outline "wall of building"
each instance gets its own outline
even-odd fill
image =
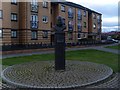
[[[98,33],[98,27],[97,16],[100,14],[93,12],[95,13],[88,14],[88,9],[84,8],[80,8],[69,5],[64,5],[65,6],[65,12],[61,11],[61,4],[62,6],[64,4],[58,3],[60,4],[54,4],[50,2],[48,2],[48,6],[47,8],[43,8],[42,2],[38,2],[38,12],[31,12],[31,3],[29,2],[21,2],[17,3],[17,5],[12,4],[9,2],[4,2],[3,5],[2,10],[3,8],[3,19],[1,20],[0,21],[4,25],[1,25],[3,29],[3,43],[4,45],[19,44],[49,44],[54,42],[54,27],[56,23],[56,20],[57,16],[61,16],[65,18],[66,29],[65,30],[65,37],[66,43],[77,43],[78,41],[78,20],[77,16],[79,8],[81,10],[82,18],[80,21],[82,26],[81,32],[79,32],[80,34],[80,38],[88,38],[88,33]],[[31,15],[33,14],[37,14],[38,16],[38,22],[39,20],[38,28],[36,29],[32,29],[31,26]],[[31,38],[31,32],[34,30],[36,30],[38,34],[37,35],[38,38],[34,40],[32,39]],[[17,38],[11,38],[11,29],[13,29],[17,30]],[[11,13],[16,13],[18,17],[18,20],[16,21],[11,21]],[[71,7],[74,14],[73,18],[68,18],[68,11]],[[68,28],[68,22],[71,21],[72,21],[73,26],[74,24],[73,31],[69,31]],[[43,31],[48,31],[48,36],[47,38],[43,38]],[[47,23],[43,23],[43,16],[47,16],[48,17],[48,21]],[[96,28],[94,30],[93,26],[93,22],[94,23],[96,24]],[[93,14],[96,14],[96,18],[93,18]],[[84,16],[84,12],[86,11],[86,16]],[[84,27],[85,21],[86,23],[86,27]],[[70,36],[72,36],[72,39],[70,39]],[[100,35],[101,34],[97,35],[100,36]],[[100,25],[101,27],[101,22]]]
[[[3,29],[3,34],[2,41],[3,45],[11,45],[11,3],[7,2],[2,2],[3,15],[2,24],[2,29],[3,27],[2,31]]]

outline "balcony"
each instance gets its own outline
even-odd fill
[[[82,26],[79,26],[78,24],[78,32],[81,32],[82,30]]]
[[[78,20],[82,20],[82,15],[79,15],[78,13]]]
[[[38,23],[39,25],[38,21],[31,21],[31,28],[33,29],[37,29],[38,27]]]
[[[74,19],[73,18],[73,13],[68,12],[68,18]]]
[[[38,12],[38,5],[35,5],[31,4],[31,11],[34,12]]]

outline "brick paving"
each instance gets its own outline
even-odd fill
[[[3,75],[2,76],[4,81],[8,84],[13,86],[20,87],[29,88],[27,87],[34,88],[71,88],[85,86],[91,84],[96,83],[107,78],[112,75],[113,72],[112,69],[102,64],[98,64],[89,62],[71,61],[67,61],[66,70],[64,71],[56,71],[54,70],[53,61],[42,61],[38,62],[35,62],[27,63],[16,65],[13,66],[8,68],[3,71]]]
[[[118,88],[119,85],[120,87],[120,80],[119,82],[120,74],[120,73],[117,73],[113,76],[115,77],[112,77],[109,81],[96,85],[91,86],[88,88]]]

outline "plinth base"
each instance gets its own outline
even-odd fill
[[[4,81],[9,84],[17,87],[24,88],[47,88],[68,88],[81,87],[96,83],[103,80],[107,78],[111,75],[112,75],[113,71],[112,69],[106,66],[105,65],[88,62],[72,61],[66,61],[66,70],[64,71],[55,71],[54,66],[54,62],[52,61],[42,61],[38,62],[33,62],[16,65],[9,67],[2,72],[2,76],[3,80]]]

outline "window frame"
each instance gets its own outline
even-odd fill
[[[95,30],[96,28],[96,24],[94,22],[93,27]],[[95,26],[95,27],[94,28],[94,26]]]
[[[68,40],[73,40],[73,33],[72,32],[68,32]]]
[[[81,31],[82,27],[82,24],[79,20],[77,26],[78,31]]]
[[[38,0],[31,0],[31,5],[38,6]]]
[[[81,33],[78,33],[78,39],[82,38],[81,37]]]
[[[87,23],[85,21],[84,23],[84,28],[86,28],[87,27]]]
[[[45,30],[43,32],[43,38],[48,38],[48,32],[49,31]]]
[[[16,29],[11,29],[11,38],[17,38],[17,30]],[[14,34],[12,32],[15,32]],[[14,36],[15,35],[15,36]]]
[[[43,23],[48,23],[48,16],[42,16],[42,21]],[[46,20],[45,20],[46,19]],[[44,20],[45,20],[45,21]]]
[[[3,29],[0,28],[1,33],[0,34],[1,34],[0,37],[1,38],[3,38]]]
[[[68,12],[68,18],[72,18],[73,20],[74,17],[74,13],[72,7],[69,7]]]
[[[97,19],[101,19],[101,16],[99,15],[97,15]]]
[[[16,13],[11,13],[11,21],[18,21],[18,14]],[[13,18],[12,16],[13,14]],[[16,16],[16,17],[15,18],[15,16]]]
[[[65,12],[65,5],[61,5],[61,11],[64,12]]]
[[[81,20],[82,18],[82,14],[81,9],[78,9],[77,16],[78,20]]]
[[[42,5],[43,8],[48,8],[48,2],[44,0],[43,0]]]
[[[38,40],[38,31],[36,30],[31,30],[31,36],[31,40]],[[36,34],[36,37],[32,37],[33,36],[33,32],[37,33]]]
[[[11,4],[17,5],[17,0],[11,0]]]
[[[86,13],[87,15],[86,10],[85,8],[84,12],[83,16],[84,14],[84,17],[86,17]]]
[[[0,16],[1,14],[0,19],[3,19],[3,10],[0,10],[0,14],[1,12]]]
[[[93,18],[96,19],[96,15],[97,14],[93,13]]]
[[[38,14],[32,14],[31,17],[31,21],[29,22],[32,24],[30,25],[32,29],[37,29],[39,26],[39,19]],[[35,26],[31,25],[34,24],[37,26]]]
[[[74,28],[74,27],[73,23],[72,25],[73,21],[68,21],[68,30],[69,32],[73,32]]]

